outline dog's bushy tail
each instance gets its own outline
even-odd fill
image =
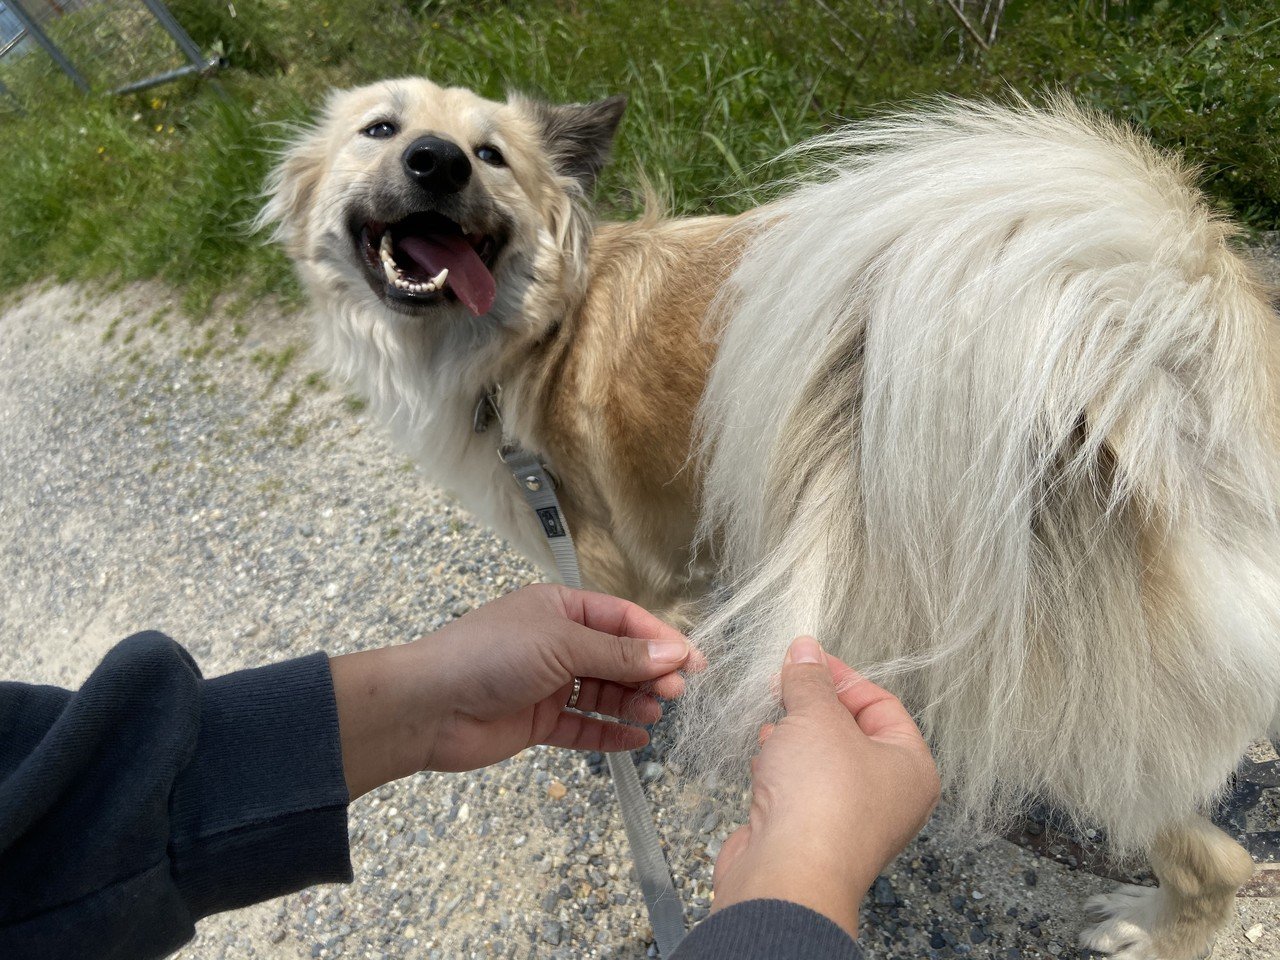
[[[1275,316],[1247,264],[1231,247],[1233,229],[1210,211],[1187,171],[1128,131],[1061,103],[1046,109],[942,104],[920,114],[850,127],[808,146],[824,158],[824,175],[753,216],[750,240],[714,315],[721,344],[700,414],[705,494],[702,535],[726,572],[726,597],[696,635],[714,664],[680,712],[687,760],[702,770],[739,761],[754,751],[756,726],[778,710],[771,683],[789,639],[801,631],[904,697],[925,726],[959,815],[997,827],[1033,793],[1107,829],[1120,852],[1145,846],[1160,826],[1213,799],[1249,739],[1263,732],[1277,709],[1280,672],[1280,538],[1277,521]]]

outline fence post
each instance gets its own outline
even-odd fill
[[[172,14],[162,0],[143,0],[144,4],[153,15],[159,24],[167,31],[184,54],[194,66],[202,68],[205,64],[202,52],[189,35]]]
[[[58,47],[44,32],[39,24],[22,6],[19,0],[6,0],[6,7],[12,11],[25,28],[30,36],[46,51],[55,62],[80,90],[87,93],[90,91],[90,85]]]

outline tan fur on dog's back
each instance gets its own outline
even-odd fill
[[[704,319],[743,238],[726,235],[726,218],[708,218],[692,221],[655,221],[602,227],[596,235],[591,252],[591,286],[581,306],[536,355],[536,370],[527,381],[539,398],[519,404],[543,412],[537,433],[551,440],[556,468],[568,479],[561,494],[587,577],[594,586],[637,599],[652,608],[668,611],[706,589],[705,571],[690,568],[690,544],[697,521],[698,475],[689,462],[694,416],[714,351],[702,328]]]

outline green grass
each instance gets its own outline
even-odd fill
[[[1280,228],[1280,21],[1273,0],[1153,2],[1009,0],[995,44],[984,53],[960,30],[954,14],[938,0],[774,0],[638,3],[633,0],[436,0],[428,3],[238,0],[234,19],[221,0],[172,0],[171,7],[204,49],[225,54],[233,65],[218,84],[185,81],[129,97],[80,96],[38,53],[0,64],[0,78],[27,104],[27,114],[0,116],[0,263],[0,295],[46,277],[111,283],[157,277],[181,289],[183,311],[199,319],[221,293],[241,312],[265,295],[300,299],[284,256],[247,232],[272,152],[291,122],[304,118],[330,88],[413,71],[497,97],[514,88],[559,100],[582,100],[624,91],[631,99],[613,164],[601,183],[598,200],[607,216],[634,213],[642,174],[652,180],[676,213],[732,212],[759,201],[771,179],[790,171],[767,164],[782,149],[831,125],[938,93],[1005,97],[1013,90],[1035,99],[1058,88],[1133,123],[1203,167],[1207,188],[1225,207],[1257,229]],[[56,25],[69,45],[81,43],[69,19]],[[970,0],[965,7],[976,20],[983,4]]]
[[[298,355],[299,349],[296,344],[289,344],[276,353],[264,349],[256,351],[250,357],[251,361],[260,367],[268,374],[269,382],[264,391],[264,395],[270,392],[280,381]]]

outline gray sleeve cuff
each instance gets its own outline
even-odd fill
[[[669,960],[861,960],[862,955],[855,941],[833,921],[809,908],[785,900],[759,899],[736,904],[716,913],[694,928]]]
[[[172,873],[194,919],[288,893],[316,883],[351,881],[346,808],[349,801],[343,769],[334,693],[327,655],[321,654],[200,682],[200,729],[194,755],[177,780],[170,800]]]

